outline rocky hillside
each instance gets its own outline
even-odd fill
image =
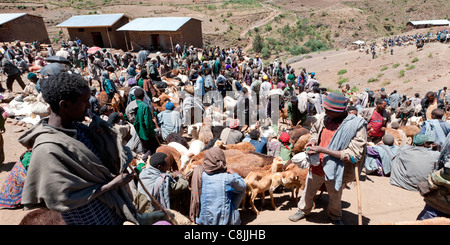
[[[61,30],[54,26],[74,15],[112,13],[124,13],[132,19],[139,17],[172,16],[191,16],[202,20],[205,46],[218,45],[222,47],[239,46],[250,53],[255,53],[255,49],[267,60],[277,58],[284,60],[295,56],[317,51],[346,48],[354,41],[359,40],[370,41],[383,37],[402,34],[408,20],[439,19],[447,19],[450,6],[450,1],[446,0],[356,0],[352,1],[332,0],[216,0],[140,0],[136,1],[114,0],[6,0],[0,3],[1,12],[26,12],[39,15],[44,17],[51,40],[57,46],[61,39],[67,38]]]

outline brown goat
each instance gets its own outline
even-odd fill
[[[110,102],[109,98],[106,92],[106,91],[103,90],[103,91],[98,94],[97,94],[96,98],[97,97],[99,104],[99,108],[100,108],[105,105],[109,104]]]
[[[230,150],[234,149],[235,150],[239,150],[243,152],[255,151],[255,149],[253,145],[251,143],[247,142],[240,142],[236,144],[232,144],[226,145],[221,141],[217,141],[216,144],[221,148],[226,150]]]
[[[233,170],[242,177],[245,178],[251,171],[255,171],[259,170],[265,166],[271,165],[273,161],[274,157],[252,151],[246,152],[242,152],[241,150],[232,149],[228,150],[223,150],[226,158],[226,167]],[[204,159],[204,155],[207,151],[203,151],[198,154],[192,157],[190,162],[185,169],[184,172],[187,176],[197,165],[202,165]]]
[[[408,125],[406,126],[401,126],[397,129],[399,130],[403,130],[401,131],[405,132],[406,136],[407,137],[411,139],[411,143],[413,138],[416,134],[419,134],[420,130],[421,129],[419,125]]]
[[[394,144],[399,146],[404,145],[410,143],[408,140],[408,138],[403,130],[395,129],[387,127],[385,130],[385,134],[391,134],[394,138]]]
[[[269,190],[269,193],[273,209],[277,210],[276,209],[273,196],[273,191],[277,188],[273,184],[274,177],[279,176],[277,172],[283,165],[284,161],[283,162],[279,156],[273,160],[272,164],[269,169],[268,166],[264,167],[259,170],[250,172],[245,178],[244,180],[246,184],[246,193],[243,198],[242,203],[242,208],[245,209],[246,196],[250,195],[249,203],[255,213],[259,216],[259,210],[255,207],[254,202],[258,193],[262,195],[261,199],[262,201],[261,206],[263,205],[265,198],[265,192]]]
[[[211,128],[211,124],[210,119],[205,119],[198,133],[198,139],[202,141],[206,145],[212,138],[213,140],[213,134]]]
[[[282,185],[287,188],[292,190],[291,198],[294,199],[294,195],[296,203],[298,203],[298,194],[300,189],[304,190],[306,183],[306,178],[309,170],[307,169],[302,169],[295,164],[290,164],[285,167],[285,170],[278,174],[282,178],[278,178],[278,181],[274,181],[273,183],[274,187],[273,186],[274,189],[278,187],[278,185]]]
[[[287,123],[288,116],[287,111],[287,109],[286,108],[281,108],[283,109],[279,110],[279,121],[280,119],[282,123]]]

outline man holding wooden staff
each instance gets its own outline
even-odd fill
[[[346,99],[342,94],[332,92],[323,100],[323,106],[325,110],[325,114],[318,119],[311,129],[311,136],[309,141],[306,145],[308,154],[312,160],[314,155],[319,154],[317,164],[311,162],[310,170],[307,177],[306,185],[298,205],[299,210],[293,215],[288,218],[292,221],[295,222],[309,215],[314,205],[314,199],[317,192],[324,184],[329,196],[329,202],[327,210],[329,216],[333,224],[342,225],[341,216],[342,216],[341,201],[343,187],[348,183],[355,180],[355,176],[359,177],[359,170],[364,158],[367,140],[367,122],[361,117],[347,113],[347,103]],[[356,178],[359,189],[359,178]]]

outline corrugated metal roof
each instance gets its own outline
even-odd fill
[[[123,12],[122,14],[112,14],[90,15],[85,15],[73,16],[67,20],[57,25],[56,27],[76,27],[80,28],[85,27],[107,27],[111,26],[124,16]]]
[[[28,13],[8,13],[6,14],[0,14],[0,25],[1,25],[8,22],[20,17],[21,17],[27,14]]]
[[[411,24],[416,25],[450,25],[450,21],[446,20],[447,19],[444,19],[440,20],[431,20],[415,21],[410,21]]]
[[[117,31],[176,31],[192,18],[190,17],[155,17],[153,18],[138,18],[117,29]]]

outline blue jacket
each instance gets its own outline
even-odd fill
[[[244,179],[237,174],[220,173],[208,175],[206,172],[202,172],[202,191],[200,199],[200,212],[199,216],[196,220],[196,223],[202,225],[240,225],[241,222],[238,208],[245,194],[246,186]]]
[[[196,96],[201,95],[202,97],[205,93],[205,86],[204,82],[205,84],[204,77],[202,76],[198,76],[197,80],[196,80],[194,89],[195,93]]]
[[[244,138],[243,142],[248,142],[252,144],[255,148],[256,153],[257,152],[266,154],[267,153],[267,149],[266,147],[268,140],[266,137],[260,137],[260,140],[254,140],[249,137],[251,136],[246,136],[248,137]]]

